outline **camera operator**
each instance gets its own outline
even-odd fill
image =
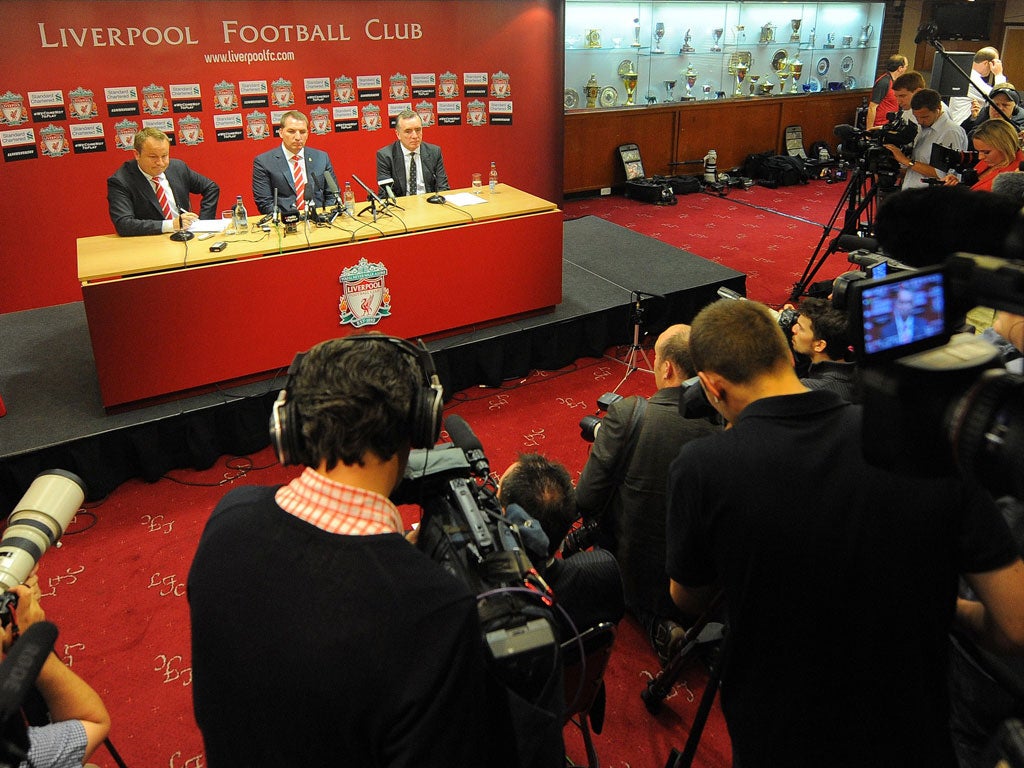
[[[911,97],[911,110],[919,129],[909,158],[898,146],[890,144],[885,145],[905,172],[901,188],[905,190],[921,187],[925,178],[939,179],[947,169],[938,169],[930,165],[932,145],[938,144],[960,151],[967,150],[967,139],[964,130],[949,118],[938,92],[930,89],[923,89]]]
[[[103,742],[108,735],[111,723],[110,717],[100,696],[57,657],[52,651],[47,657],[34,683],[48,709],[50,724],[28,727],[28,758],[20,765],[36,768],[79,768]],[[19,630],[24,633],[34,624],[45,620],[45,614],[37,599],[38,588],[33,588],[31,580],[10,590],[17,595],[16,619]],[[12,623],[3,629],[2,645],[5,657],[15,641]]]
[[[904,119],[911,123],[917,124],[911,106],[912,97],[919,91],[925,89],[926,85],[923,75],[916,71],[906,71],[893,81],[893,93],[900,111]]]
[[[577,509],[585,521],[597,520],[606,543],[617,557],[622,573],[627,606],[645,629],[662,663],[672,656],[684,637],[683,616],[676,610],[669,597],[664,565],[665,539],[665,484],[668,466],[681,445],[719,429],[704,419],[684,419],[679,410],[683,382],[692,375],[688,347],[689,325],[674,325],[665,330],[655,342],[654,375],[658,391],[648,400],[639,424],[632,419],[642,397],[627,397],[610,405],[576,487]]]
[[[955,618],[969,635],[1024,650],[1024,569],[990,496],[955,477],[921,478],[898,475],[867,463],[862,437],[862,410],[827,391],[808,391],[795,376],[786,340],[765,306],[752,302],[718,301],[703,309],[692,322],[691,350],[700,381],[714,407],[730,422],[732,428],[684,446],[669,471],[668,562],[674,600],[684,610],[699,611],[722,589],[730,626],[722,653],[722,704],[736,761],[746,768],[785,765],[901,765],[954,766],[946,685],[947,633]],[[981,600],[975,604],[956,599],[957,575],[963,573]]]
[[[832,307],[828,300],[817,298],[806,298],[800,305],[798,317],[791,328],[792,344],[794,351],[810,359],[810,366],[800,381],[810,389],[824,389],[835,393],[848,402],[858,402],[856,364],[848,360],[850,353],[850,344],[847,314]]]
[[[520,530],[538,522],[544,535],[531,540],[543,543],[543,551],[535,552],[530,548],[531,538],[524,535],[524,544],[532,561],[552,590],[558,602],[572,620],[577,630],[581,632],[602,622],[619,623],[624,613],[623,586],[618,564],[609,551],[598,549],[579,552],[564,558],[555,557],[576,518],[575,493],[568,470],[562,465],[538,454],[522,454],[502,475],[498,488],[498,498],[507,515],[516,516],[514,511],[517,506],[530,518],[519,524]]]
[[[896,110],[897,104],[894,93],[894,81],[906,71],[908,64],[907,58],[900,54],[895,54],[887,58],[885,65],[885,71],[874,84],[868,106],[865,126],[869,129],[886,124],[888,113]]]
[[[273,412],[272,437],[281,462],[305,464],[301,474],[284,487],[235,487],[220,500],[203,531],[187,580],[192,623],[193,704],[211,768],[297,765],[454,766],[506,760],[514,752],[507,717],[490,691],[475,597],[470,589],[404,538],[402,515],[388,498],[402,477],[411,447],[432,448],[440,429],[440,393],[426,349],[393,337],[365,334],[323,341],[295,362]]]

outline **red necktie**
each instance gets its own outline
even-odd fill
[[[161,176],[151,178],[157,198],[163,212],[165,219],[170,220],[174,219],[174,214],[161,183]]]
[[[304,210],[305,205],[304,196],[304,192],[305,184],[303,170],[301,165],[300,156],[297,155],[292,157],[292,170],[296,193],[296,210]]]

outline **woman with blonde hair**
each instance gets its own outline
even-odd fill
[[[974,190],[992,191],[992,183],[998,175],[1019,170],[1024,157],[1020,149],[1020,141],[1016,129],[1009,123],[1003,120],[988,120],[977,127],[971,135],[972,142],[979,155],[979,161],[973,169],[977,174],[977,180],[970,188]],[[944,179],[945,185],[953,185],[960,182],[954,175],[947,175]]]

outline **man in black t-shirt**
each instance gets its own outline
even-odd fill
[[[669,473],[667,564],[673,598],[683,610],[700,611],[719,589],[724,590],[730,628],[723,648],[722,703],[737,763],[744,766],[955,766],[949,731],[946,683],[947,633],[954,621],[973,637],[1024,649],[1024,569],[1005,524],[988,495],[955,478],[925,479],[900,476],[866,463],[861,437],[861,409],[826,391],[808,391],[795,376],[786,339],[766,307],[755,302],[719,301],[705,308],[693,321],[690,345],[695,368],[711,403],[732,428],[683,446]],[[980,599],[976,604],[957,599],[957,576],[962,573]]]

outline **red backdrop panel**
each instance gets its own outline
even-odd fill
[[[223,81],[237,85],[241,82],[290,80],[296,108],[308,113],[315,108],[356,107],[361,118],[365,107],[378,106],[384,126],[312,136],[309,144],[329,152],[342,181],[354,173],[364,180],[375,180],[374,152],[395,138],[387,122],[389,94],[391,76],[431,73],[437,78],[448,71],[457,75],[459,97],[410,97],[403,102],[432,102],[440,119],[439,101],[461,102],[461,125],[438,124],[425,130],[425,140],[441,145],[453,187],[468,186],[471,172],[484,172],[493,159],[504,182],[549,200],[560,200],[562,151],[560,35],[562,0],[479,0],[467,4],[429,0],[371,3],[346,0],[331,2],[142,2],[9,0],[3,3],[5,47],[0,79],[0,140],[4,154],[0,167],[0,219],[8,230],[0,260],[0,313],[80,300],[75,264],[75,238],[113,231],[106,209],[106,178],[133,153],[117,147],[116,123],[170,118],[177,133],[182,118],[194,116],[203,135],[202,143],[188,146],[179,139],[171,154],[220,183],[223,203],[241,193],[252,211],[251,170],[253,156],[271,148],[278,139],[218,141],[215,119],[237,114],[243,126],[250,112],[270,115],[283,107],[217,108],[214,86]],[[317,103],[316,84],[343,78],[381,78],[379,97],[343,104],[331,92],[328,103]],[[472,102],[511,102],[511,123],[468,124],[468,105]],[[143,88],[162,86],[170,104],[198,106],[198,111],[146,115]],[[107,102],[108,89],[136,89],[139,115],[126,115]],[[77,117],[71,91],[92,90],[98,115]],[[485,74],[489,92],[482,97],[466,96],[466,73]],[[43,129],[62,130],[69,152],[46,152]],[[509,97],[490,96],[493,74],[509,75]],[[63,120],[46,104],[56,91],[64,103]],[[198,85],[199,97],[189,98],[188,85]],[[102,125],[102,142],[92,135],[97,124]],[[9,105],[20,103],[24,122]]]

